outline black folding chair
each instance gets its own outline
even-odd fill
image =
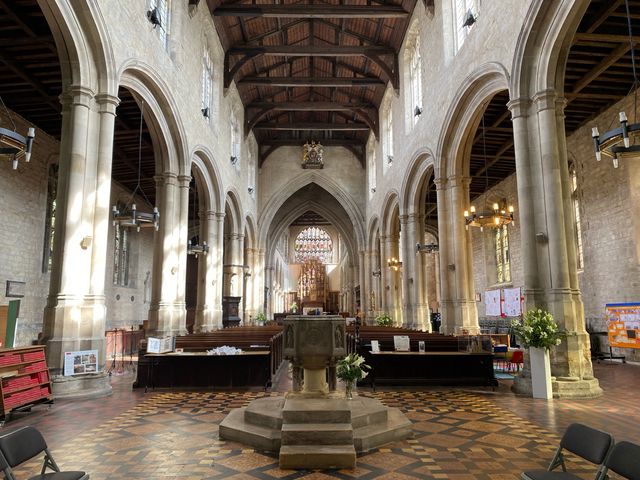
[[[626,479],[633,480],[640,480],[640,446],[636,444],[626,441],[621,441],[615,445],[605,462],[605,467],[610,471],[614,472]]]
[[[44,462],[40,474],[32,477],[28,480],[89,480],[89,475],[81,471],[73,471],[61,472],[53,458],[41,433],[32,426],[23,427],[0,436],[0,466],[7,480],[17,480],[13,473],[12,469],[44,452]],[[53,472],[46,473],[47,468],[53,470]]]
[[[606,469],[604,462],[614,442],[613,437],[609,434],[575,422],[569,426],[562,438],[559,446],[547,470],[525,471],[521,476],[521,480],[546,480],[561,479],[565,480],[582,478],[568,472],[564,461],[564,449],[598,466],[596,473],[595,480],[604,480]],[[560,466],[563,471],[552,471]]]

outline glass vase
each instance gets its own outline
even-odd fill
[[[347,381],[345,384],[345,396],[347,400],[352,400],[353,398],[355,387],[355,381]]]

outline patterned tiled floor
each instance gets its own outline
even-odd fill
[[[420,391],[359,392],[364,395],[373,395],[388,405],[401,408],[414,423],[414,438],[359,456],[356,469],[335,471],[301,471],[279,470],[276,456],[218,439],[218,424],[230,410],[261,396],[282,393],[241,392],[131,392],[128,386],[129,377],[114,379],[114,397],[82,402],[57,403],[51,410],[38,406],[30,415],[20,414],[3,428],[9,428],[23,424],[34,424],[43,431],[59,463],[67,469],[86,469],[93,479],[139,478],[144,479],[327,479],[372,478],[397,479],[436,478],[449,479],[516,479],[524,469],[545,468],[567,423],[577,420],[610,431],[619,439],[640,440],[637,425],[640,416],[634,400],[640,392],[640,367],[629,365],[606,365],[595,366],[607,393],[603,398],[585,401],[544,401],[513,397],[505,386],[497,391],[470,392],[452,389],[436,389]],[[593,478],[593,468],[583,461],[573,460],[569,467],[584,478]],[[37,466],[32,463],[19,470],[21,479],[36,471]]]

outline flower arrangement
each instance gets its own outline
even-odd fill
[[[393,321],[391,317],[386,313],[382,313],[375,318],[376,325],[379,326],[392,326]]]
[[[256,314],[255,321],[258,325],[264,325],[267,319],[266,320],[266,316],[263,312],[259,312]]]
[[[565,333],[559,330],[557,324],[549,312],[539,309],[533,309],[526,312],[522,323],[514,319],[511,325],[513,333],[521,340],[524,347],[530,347],[550,349],[551,347],[559,345]]]
[[[342,359],[338,361],[336,373],[338,378],[343,381],[348,383],[363,379],[367,376],[370,366],[364,363],[364,359],[362,356],[355,353],[351,353]]]
[[[296,313],[298,308],[297,304],[295,301],[291,304],[290,308],[291,312]]]

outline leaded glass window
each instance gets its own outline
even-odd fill
[[[129,286],[129,259],[130,245],[129,230],[118,224],[115,226],[114,243],[114,264],[113,281],[115,285],[124,286]]]
[[[55,233],[56,209],[57,184],[58,172],[58,167],[56,163],[49,166],[48,176],[47,199],[47,206],[45,224],[45,232],[43,250],[42,272],[46,273],[50,271],[53,257],[53,245]]]
[[[495,249],[496,261],[497,283],[506,283],[511,281],[509,247],[508,228],[506,224],[495,230]]]
[[[578,193],[577,176],[575,169],[571,168],[570,172],[571,180],[571,195],[574,213],[574,225],[577,260],[577,268],[581,271],[584,267],[584,263],[583,246],[581,229],[582,225],[581,221],[579,197]]]
[[[330,263],[332,259],[333,247],[331,238],[327,232],[323,229],[318,227],[308,227],[299,233],[294,242],[294,258],[296,263],[304,263],[311,260],[316,260],[322,263]]]

